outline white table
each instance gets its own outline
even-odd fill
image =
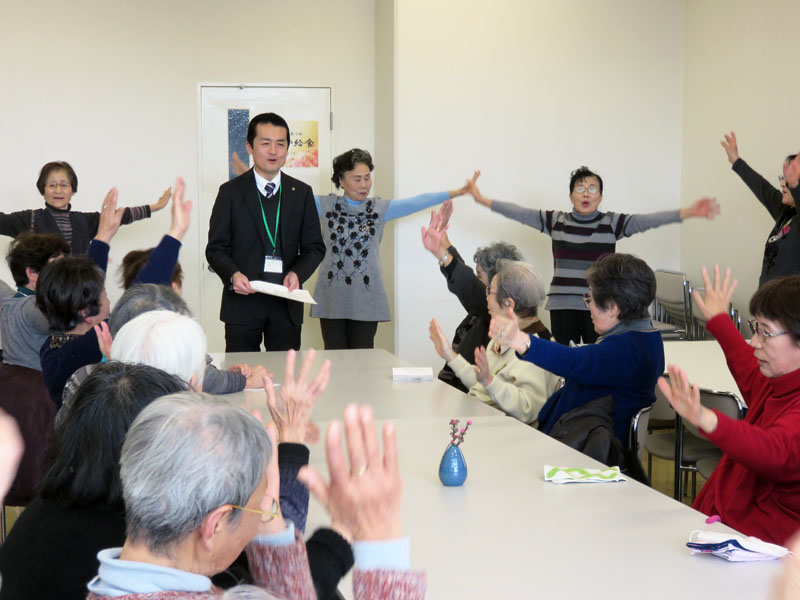
[[[758,600],[768,598],[780,566],[779,562],[735,564],[710,556],[691,556],[684,545],[693,529],[732,531],[722,524],[707,525],[703,514],[638,483],[554,485],[543,481],[543,464],[572,467],[600,467],[599,463],[437,381],[399,384],[391,382],[391,366],[408,366],[406,362],[384,351],[338,351],[319,353],[333,361],[331,384],[313,413],[323,431],[331,418],[340,419],[344,406],[351,401],[372,404],[378,420],[393,419],[398,435],[401,473],[405,482],[403,517],[405,532],[411,539],[412,567],[427,571],[430,598],[607,598],[615,600],[628,598],[669,599],[686,597]],[[449,440],[449,418],[471,418],[473,422],[462,448],[470,471],[465,485],[447,489],[438,480],[438,464]],[[217,366],[243,362],[266,365],[282,379],[284,353],[255,353],[217,356]],[[330,522],[323,509],[311,499],[307,532]],[[231,400],[264,410],[263,392],[228,395]],[[327,476],[323,437],[311,450],[311,464]],[[681,351],[698,349],[702,358],[713,356],[712,350],[695,347],[668,351],[668,358]],[[339,586],[346,597],[352,598],[350,576]],[[699,357],[685,363],[699,375]],[[704,385],[718,385],[695,376]]]
[[[313,374],[317,372],[324,359],[331,359],[331,378],[326,391],[318,401],[313,412],[313,420],[324,422],[341,418],[345,407],[349,402],[368,403],[373,407],[376,419],[396,419],[429,417],[448,420],[452,418],[482,416],[504,416],[501,412],[436,379],[436,370],[433,381],[393,382],[392,377],[392,366],[412,366],[402,359],[384,350],[362,350],[318,351]],[[282,382],[286,352],[263,352],[259,353],[243,353],[211,354],[216,366],[221,368],[240,363],[255,365],[260,364],[274,372],[276,382]],[[247,391],[226,396],[231,401],[250,409],[257,408],[265,411],[264,391]],[[298,374],[303,356],[299,356],[295,366]]]
[[[606,598],[613,599],[640,598],[673,600],[677,597],[743,599],[768,598],[779,563],[733,564],[713,556],[692,556],[684,545],[693,529],[733,531],[721,524],[705,525],[705,516],[639,483],[554,485],[543,481],[543,465],[600,467],[595,461],[511,418],[475,417],[462,448],[470,472],[464,486],[450,489],[439,484],[438,463],[449,439],[446,419],[397,420],[401,474],[405,482],[403,521],[406,534],[410,536],[412,567],[427,571],[430,598],[486,599],[491,598]],[[307,531],[329,522],[321,507],[312,498]],[[311,449],[311,464],[327,474],[321,442]],[[350,577],[339,586],[346,597],[352,598]]]
[[[701,341],[664,341],[665,365],[675,364],[681,367],[687,374],[690,382],[697,383],[700,387],[712,390],[730,392],[735,393],[740,399],[745,400],[728,368],[724,354],[718,342],[714,340],[705,340]]]

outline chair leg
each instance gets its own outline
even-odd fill
[[[697,470],[695,470],[693,471],[692,472],[692,502],[693,504],[696,497]]]

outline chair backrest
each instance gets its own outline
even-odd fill
[[[15,419],[22,435],[25,446],[24,452],[15,478],[5,500],[5,505],[14,506],[26,506],[33,497],[46,468],[46,457],[53,433],[56,409],[43,382],[41,372],[24,367],[0,363],[0,407]]]
[[[635,454],[640,462],[642,461],[644,452],[649,420],[651,416],[654,404],[643,408],[632,418],[629,436],[629,447],[632,453]]]
[[[653,420],[666,421],[668,420],[675,421],[675,412],[666,397],[662,393],[656,385],[655,392],[656,399],[648,418]]]
[[[701,388],[700,393],[700,403],[707,408],[716,410],[732,419],[737,420],[742,419],[746,412],[747,408],[744,402],[734,393],[711,390]],[[684,419],[683,422],[685,429],[692,434],[706,440],[706,438],[701,435],[697,427],[691,424],[688,420]]]
[[[687,339],[692,320],[692,314],[689,291],[690,284],[684,273],[666,270],[655,270],[656,282],[656,293],[657,313],[659,309],[680,329],[684,332]],[[660,320],[658,313],[655,317]]]

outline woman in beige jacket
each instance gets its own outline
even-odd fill
[[[518,359],[513,349],[506,346],[499,346],[494,340],[490,341],[488,348],[480,347],[475,350],[475,366],[454,351],[436,320],[430,322],[429,333],[437,352],[469,390],[469,394],[489,404],[526,423],[535,425],[539,411],[554,389],[559,378],[531,363]],[[498,261],[498,271],[486,289],[489,313],[493,316],[510,306],[518,320],[520,329],[549,340],[551,334],[537,316],[538,308],[545,296],[545,288],[537,272],[530,264],[519,261]]]

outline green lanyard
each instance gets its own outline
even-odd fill
[[[266,219],[263,204],[262,197],[263,195],[257,187],[257,191],[259,196],[261,210],[262,216],[266,231],[273,248],[273,256],[275,255],[276,247],[275,238],[277,238],[277,234],[279,223],[282,194],[282,186],[278,188],[279,193],[279,197],[276,218],[275,237],[271,232]]]

